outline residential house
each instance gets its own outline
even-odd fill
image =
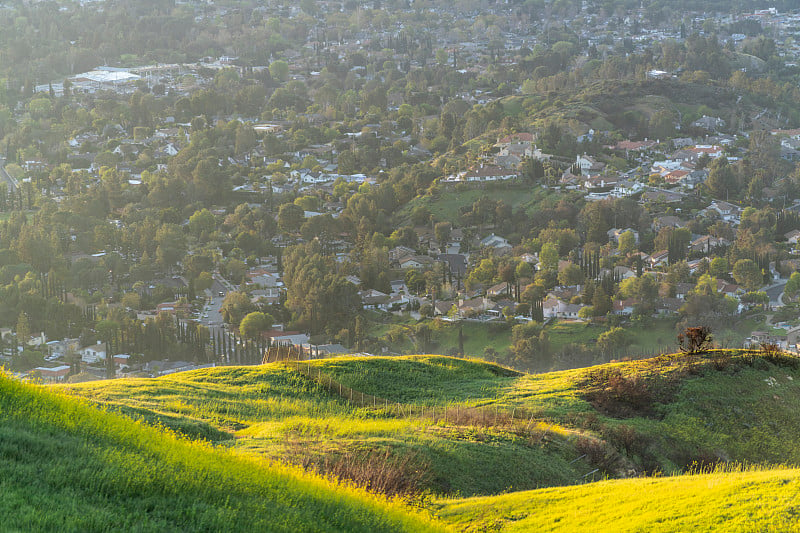
[[[480,245],[488,247],[499,248],[510,247],[508,240],[502,237],[496,235],[493,233],[480,241]]]
[[[542,304],[543,308],[543,314],[544,318],[556,318],[575,319],[579,318],[579,311],[583,306],[576,304],[570,304],[552,295],[548,295]]]
[[[412,256],[416,254],[416,250],[405,246],[398,246],[388,251],[388,258],[392,261],[399,262],[400,259],[406,256]]]
[[[649,259],[651,267],[655,267],[663,265],[667,265],[668,261],[669,252],[666,250],[662,250],[652,254]]]
[[[518,176],[517,172],[492,165],[481,165],[481,167],[477,169],[473,169],[459,174],[460,180],[458,181],[475,182],[504,181],[514,179]]]
[[[247,277],[251,283],[265,288],[282,286],[279,274],[263,268],[256,268],[251,270],[247,273]]]
[[[477,297],[469,300],[459,299],[458,306],[458,310],[459,316],[463,318],[472,317],[480,314],[493,307],[494,307],[494,302],[487,298]]]
[[[695,286],[691,283],[677,283],[675,286],[675,297],[681,300],[685,300],[689,293],[693,290]]]
[[[496,146],[500,147],[501,149],[506,146],[516,143],[532,143],[535,139],[534,135],[530,133],[524,132],[508,135],[498,140]]]
[[[625,266],[615,266],[612,271],[615,278],[620,280],[629,279],[636,276],[636,272],[629,268]]]
[[[516,155],[511,154],[507,155],[499,155],[495,156],[494,161],[496,165],[502,168],[507,169],[513,169],[518,168],[522,161],[522,159]]]
[[[579,312],[584,306],[578,304],[566,303],[562,308],[559,315],[559,318],[571,319],[575,319],[579,318]]]
[[[176,315],[181,315],[186,316],[190,311],[190,305],[186,302],[175,301],[173,302],[166,302],[158,304],[156,310],[156,314],[165,313]]]
[[[280,302],[281,293],[281,289],[274,287],[268,287],[270,288],[258,289],[250,291],[250,298],[252,303],[257,304],[276,304]]]
[[[611,228],[607,233],[609,241],[619,244],[619,237],[623,234],[630,231],[633,235],[635,240],[635,244],[639,244],[639,232],[631,228],[620,229],[616,228]]]
[[[708,252],[713,249],[719,247],[728,246],[732,243],[726,239],[708,235],[703,235],[693,240],[689,246],[691,252]]]
[[[744,289],[737,285],[726,282],[723,280],[717,280],[717,284],[716,288],[718,293],[722,293],[726,296],[729,296],[738,300],[741,295],[745,293]]]
[[[785,350],[789,349],[788,338],[786,335],[776,335],[763,331],[753,331],[749,337],[744,340],[743,345],[746,348],[758,348],[764,344],[776,344],[780,349]]]
[[[131,356],[128,354],[114,354],[113,357],[114,364],[121,369],[130,367],[130,360]]]
[[[272,330],[263,334],[263,336],[272,342],[272,344],[278,344],[280,345],[291,344],[296,346],[306,344],[308,343],[310,338],[307,334],[296,332],[288,332],[276,330]]]
[[[54,358],[63,357],[70,351],[76,352],[77,353],[80,347],[80,342],[78,338],[66,338],[61,340],[47,342],[46,344],[48,348],[49,355]]]
[[[509,293],[509,284],[505,282],[501,282],[487,289],[486,294],[487,296],[492,297],[507,296]]]
[[[707,209],[715,211],[719,214],[724,221],[738,224],[741,210],[736,206],[724,201],[714,200]]]
[[[380,291],[373,289],[363,291],[359,291],[359,295],[361,298],[363,308],[368,309],[387,310],[390,296]]]
[[[673,215],[665,215],[663,216],[659,216],[654,218],[652,224],[652,228],[654,232],[658,233],[661,229],[666,228],[682,228],[686,226],[686,222],[682,220],[678,217]]]
[[[106,345],[99,340],[96,344],[87,346],[82,348],[78,351],[83,362],[90,364],[97,363],[98,361],[105,360],[106,356]]]
[[[798,241],[800,241],[800,230],[791,230],[791,231],[784,234],[784,236],[787,240],[788,243],[793,244],[798,244]]]
[[[586,154],[576,156],[576,165],[580,168],[582,175],[588,175],[594,173],[601,172],[605,168],[605,164],[596,160],[595,158]]]
[[[658,314],[667,315],[673,315],[679,312],[680,308],[684,305],[684,301],[677,298],[661,298],[656,301],[656,310]]]
[[[663,175],[664,180],[668,183],[673,185],[682,182],[690,174],[690,170],[678,169],[677,170],[673,170]]]
[[[388,310],[396,310],[401,308],[412,302],[412,298],[404,294],[398,294],[394,293],[389,296],[389,299],[386,305]]]
[[[399,264],[400,268],[404,270],[413,268],[414,269],[422,269],[427,268],[433,266],[434,262],[433,258],[428,256],[416,255],[411,256],[407,256],[400,259]]]
[[[617,186],[620,180],[620,177],[615,175],[601,175],[590,175],[584,180],[583,185],[586,190],[596,189],[602,189],[611,188]]]
[[[462,254],[439,254],[435,257],[436,261],[447,263],[450,272],[455,276],[459,276],[463,278],[466,274],[468,265],[467,257]]]
[[[623,300],[614,300],[612,306],[613,304],[613,314],[620,316],[629,316],[633,313],[635,306],[638,302],[631,298]]]
[[[56,382],[64,381],[69,374],[71,369],[70,365],[62,365],[54,367],[37,367],[32,371],[39,372],[45,381]]]
[[[718,117],[714,117],[703,115],[703,117],[693,122],[692,125],[694,127],[701,128],[710,131],[716,131],[725,127],[725,121]]]
[[[553,296],[549,295],[542,303],[543,315],[544,318],[555,318],[558,316],[559,312],[563,312],[565,304],[567,303]]]
[[[654,189],[643,192],[640,201],[642,203],[650,202],[667,203],[674,203],[682,201],[684,197],[684,194],[677,192],[660,189]]]
[[[511,143],[502,147],[499,153],[500,156],[514,156],[520,159],[528,157],[532,157],[534,153],[530,142],[521,142],[519,143]]]
[[[615,145],[609,147],[614,150],[625,151],[626,153],[629,151],[644,151],[656,145],[656,141],[652,140],[645,139],[644,141],[634,141],[628,140],[620,141]]]
[[[709,156],[711,159],[715,159],[723,155],[723,148],[718,145],[696,145],[696,146],[687,148],[687,150],[697,153],[698,157],[704,154]]]
[[[458,305],[454,301],[450,300],[442,300],[436,301],[433,306],[434,310],[434,315],[441,316],[448,315],[454,305]]]
[[[349,282],[357,287],[361,285],[361,279],[354,275],[349,275],[345,277],[345,280]]]

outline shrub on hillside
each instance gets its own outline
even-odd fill
[[[706,326],[700,326],[698,327],[687,327],[683,332],[678,335],[678,341],[681,352],[695,354],[705,352],[712,348],[712,342],[711,329]]]
[[[590,402],[598,409],[617,417],[626,417],[649,413],[654,400],[652,391],[646,380],[639,376],[625,376],[619,369],[615,368],[601,372],[597,372],[590,376],[592,381],[590,391],[587,395]]]

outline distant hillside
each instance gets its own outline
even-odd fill
[[[136,423],[124,417],[89,407],[81,400],[61,396],[40,387],[23,384],[0,373],[0,513],[3,531],[352,531],[431,531],[444,529],[401,506],[358,491],[248,457],[196,442],[189,442],[163,430]]]
[[[690,531],[796,531],[799,525],[795,502],[800,495],[800,469],[777,469],[772,470],[606,481],[572,487],[544,489],[490,497],[442,501],[439,516],[462,531],[537,532],[611,531],[620,532],[636,531],[659,532]]]
[[[729,121],[732,115],[746,113],[751,109],[747,101],[737,102],[737,94],[726,88],[674,80],[655,80],[641,81],[625,80],[621,81],[597,81],[578,91],[567,91],[536,96],[513,96],[503,100],[504,108],[526,110],[530,119],[540,123],[548,119],[558,119],[569,125],[574,133],[584,133],[591,128],[600,131],[619,130],[635,136],[638,130],[646,125],[655,112],[664,110],[673,114],[674,119],[685,123],[701,118],[703,114],[715,114]]]

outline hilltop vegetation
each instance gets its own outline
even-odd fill
[[[93,409],[77,399],[65,397],[0,375],[0,506],[4,530],[49,531],[167,530],[310,531],[422,531],[442,529],[437,525],[397,505],[392,505],[356,490],[304,475],[292,469],[272,465],[197,442],[188,442],[164,430],[136,423],[122,416]]]

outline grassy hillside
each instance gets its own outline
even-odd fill
[[[481,189],[449,190],[439,192],[434,196],[429,195],[416,197],[396,212],[396,220],[399,225],[411,224],[411,212],[418,207],[423,207],[429,209],[436,221],[449,221],[455,226],[461,226],[460,213],[462,209],[471,207],[475,201],[481,198],[486,198],[496,201],[501,201],[515,209],[524,209],[529,214],[546,207],[554,207],[562,198],[566,198],[570,201],[577,201],[581,195],[574,193],[562,193],[540,188],[533,188],[529,185],[522,184],[518,185],[506,185],[502,187]]]
[[[443,501],[438,515],[462,531],[614,531],[618,532],[635,531],[661,532],[684,531],[797,531],[799,519],[795,502],[800,495],[800,470],[792,469],[773,470],[607,481],[578,486],[537,490],[490,497]]]
[[[800,464],[800,451],[793,444],[800,435],[800,421],[795,414],[800,401],[800,372],[795,358],[766,357],[756,352],[718,351],[702,356],[676,355],[546,374],[524,375],[486,362],[438,356],[387,358],[344,357],[312,362],[308,367],[360,392],[382,398],[388,408],[357,407],[289,367],[277,365],[207,369],[153,379],[104,381],[70,386],[65,389],[146,421],[167,425],[187,435],[350,479],[381,492],[481,495],[579,483],[587,480],[662,472],[679,473],[697,464],[706,465],[729,461],[763,464]]]
[[[485,405],[524,411],[541,421],[569,432],[568,442],[579,455],[587,454],[589,464],[614,477],[630,470],[637,472],[680,472],[696,462],[706,464],[728,461],[800,464],[800,451],[791,443],[800,436],[800,421],[795,414],[800,402],[800,371],[797,359],[788,357],[765,357],[756,352],[734,351],[715,351],[704,356],[675,355],[545,374],[510,375],[475,362],[452,363],[453,359],[428,356],[383,361],[372,359],[336,359],[317,363],[343,383],[358,390],[406,403],[438,401],[458,405]],[[458,372],[446,371],[452,365],[464,367]]]
[[[415,415],[405,416],[396,410],[378,410],[355,407],[281,364],[256,367],[221,367],[177,374],[154,379],[133,379],[91,382],[62,388],[131,416],[169,427],[192,438],[207,439],[221,445],[345,477],[385,493],[427,491],[465,495],[498,493],[512,487],[524,489],[571,483],[588,469],[584,461],[573,462],[579,455],[556,434],[556,445],[509,428],[454,424]],[[494,390],[520,375],[494,365],[444,357],[411,357],[398,359],[378,358],[340,358],[315,363],[331,374],[360,372],[363,364],[379,366],[386,373],[395,372],[399,381],[408,388],[409,402],[419,404],[416,389],[402,378],[412,374],[427,391],[427,412],[438,408],[439,418],[448,398],[459,396],[468,382],[475,404],[495,395]],[[389,392],[390,374],[383,374],[381,392]]]
[[[0,373],[0,513],[3,530],[36,531],[426,531],[445,529],[397,504],[284,467],[277,466],[199,442],[191,442],[160,429],[137,423],[123,416],[98,410],[75,398],[61,396],[40,387],[23,384]]]

